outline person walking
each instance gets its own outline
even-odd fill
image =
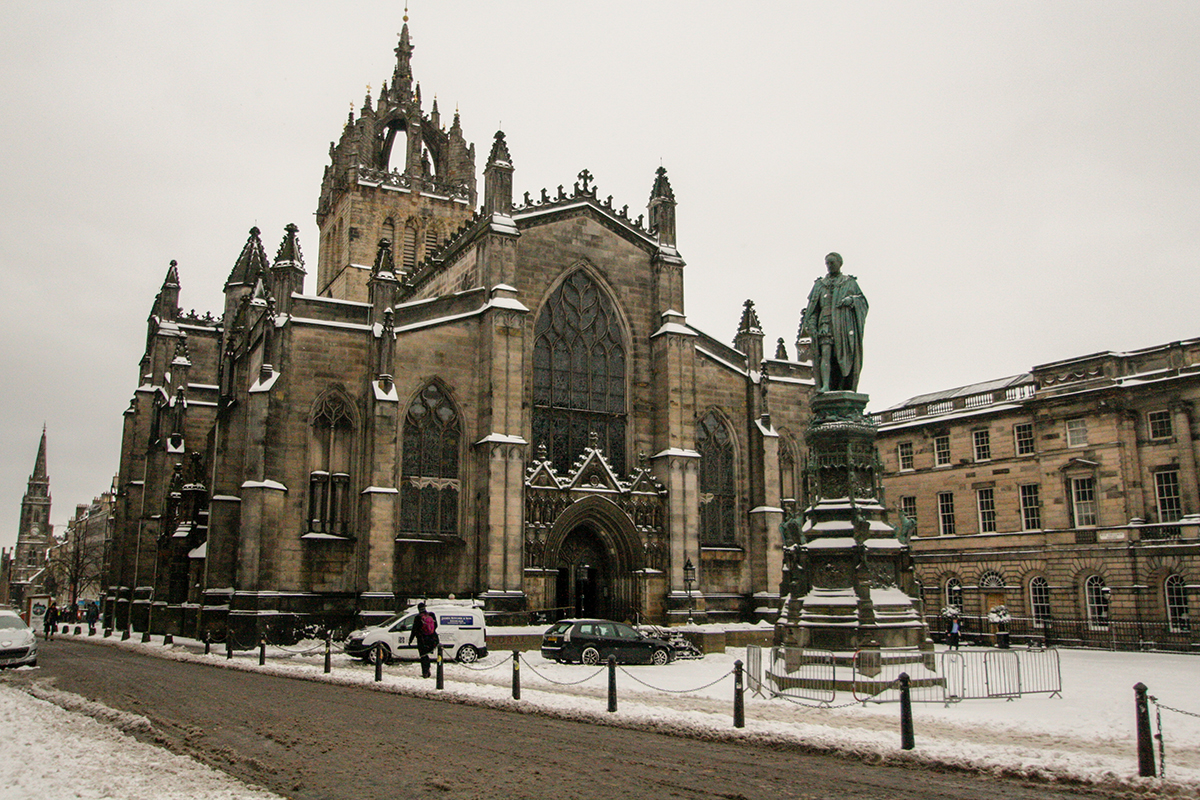
[[[960,630],[960,623],[958,617],[956,616],[951,619],[948,640],[949,638],[949,649],[959,650]]]
[[[439,638],[436,632],[437,628],[437,623],[434,615],[426,610],[426,604],[422,601],[418,606],[418,614],[414,622],[410,636],[409,645],[416,637],[423,678],[431,678],[431,662],[430,655],[435,651],[439,644]]]
[[[52,640],[54,635],[59,618],[59,610],[54,600],[52,599],[46,611],[44,618],[44,637],[47,641]]]
[[[89,630],[89,635],[94,635],[95,631],[96,623],[99,617],[99,608],[97,602],[92,601],[87,604],[85,614],[87,623]]]

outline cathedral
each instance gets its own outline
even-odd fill
[[[801,449],[813,384],[810,365],[779,341],[768,354],[754,305],[747,299],[731,343],[689,325],[684,300],[685,261],[676,240],[676,201],[665,170],[647,171],[648,203],[644,214],[601,194],[587,169],[553,191],[514,193],[520,148],[495,133],[477,185],[476,157],[457,112],[447,128],[435,103],[426,111],[411,69],[413,49],[407,22],[400,35],[392,78],[350,118],[330,152],[318,199],[316,275],[309,276],[297,226],[287,225],[273,258],[253,227],[225,283],[223,305],[213,313],[180,312],[180,271],[173,261],[151,309],[137,387],[125,414],[105,612],[107,626],[159,633],[231,632],[239,639],[315,625],[349,625],[380,618],[423,598],[475,598],[498,623],[589,615],[652,622],[773,619],[783,572],[782,522],[799,497]]]

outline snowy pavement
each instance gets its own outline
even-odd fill
[[[1197,656],[1078,650],[1060,650],[1063,696],[1030,695],[1017,699],[914,704],[915,751],[901,751],[897,704],[834,703],[835,708],[818,708],[781,699],[745,695],[745,729],[733,729],[733,663],[746,657],[744,648],[660,667],[632,666],[618,668],[618,712],[607,713],[607,669],[545,662],[536,651],[521,655],[521,700],[512,700],[512,655],[501,651],[474,665],[445,664],[445,690],[420,677],[418,664],[387,665],[382,683],[374,682],[374,668],[334,652],[332,674],[323,674],[323,648],[315,641],[285,649],[269,647],[266,666],[258,666],[258,651],[238,653],[228,661],[223,652],[204,656],[201,644],[184,639],[167,646],[82,636],[100,644],[133,649],[154,656],[425,696],[448,695],[465,702],[709,738],[713,737],[860,754],[871,762],[904,761],[1124,789],[1151,796],[1200,797],[1200,715],[1200,662]],[[42,686],[34,688],[48,703],[0,683],[0,763],[19,764],[16,781],[0,789],[0,799],[34,797],[179,797],[264,798],[274,795],[245,787],[191,760],[140,743],[122,733],[148,722]],[[1133,684],[1143,682],[1160,704],[1151,706],[1152,723],[1160,710],[1167,780],[1138,778]],[[182,794],[164,793],[163,786],[185,787]],[[78,723],[78,712],[99,719]],[[45,786],[62,788],[63,794],[46,793]]]

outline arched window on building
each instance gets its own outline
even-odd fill
[[[381,229],[381,239],[387,239],[391,244],[395,253],[396,237],[395,224],[393,219],[389,216],[384,222]]]
[[[1089,624],[1092,628],[1106,630],[1109,623],[1110,599],[1110,590],[1107,586],[1105,581],[1100,575],[1091,575],[1084,582],[1084,595],[1086,615]]]
[[[402,447],[400,536],[458,536],[459,472],[459,448],[461,436],[460,417],[444,391],[436,384],[430,383],[409,404],[404,423]]]
[[[423,259],[427,259],[435,253],[441,242],[441,232],[439,226],[435,224],[431,224],[426,227],[424,234],[424,238]]]
[[[962,582],[957,578],[951,578],[946,581],[946,608],[962,613],[963,607],[963,595]]]
[[[979,587],[982,589],[1001,589],[1005,587],[1005,582],[1003,577],[1000,573],[993,570],[990,570],[983,573],[979,580]]]
[[[1163,587],[1165,604],[1170,632],[1184,633],[1190,631],[1190,624],[1187,599],[1184,582],[1181,576],[1177,574],[1172,574],[1165,579]]]
[[[1029,590],[1030,610],[1036,624],[1043,625],[1051,619],[1049,587],[1046,578],[1039,576],[1034,576],[1029,583]]]
[[[402,265],[403,270],[407,273],[411,273],[415,269],[417,262],[417,231],[414,225],[410,221],[405,227],[403,237],[401,253]]]
[[[698,422],[696,444],[700,457],[699,489],[701,496],[700,519],[700,544],[710,546],[730,546],[735,544],[736,532],[734,462],[732,440],[725,425],[715,413],[710,411]]]
[[[793,501],[793,506],[799,498],[797,489],[795,460],[789,442],[781,439],[779,443],[780,485],[780,497],[782,502]]]
[[[548,457],[559,474],[566,474],[574,461],[589,444],[589,435],[595,433],[600,448],[618,475],[626,471],[626,359],[619,320],[611,300],[585,271],[577,270],[553,291],[537,318],[534,343],[532,432],[534,445],[546,445]]]
[[[353,418],[347,405],[340,397],[331,394],[322,399],[314,412],[310,426],[310,478],[308,512],[308,533],[345,537],[349,532],[350,508],[350,493],[349,488],[353,431]]]

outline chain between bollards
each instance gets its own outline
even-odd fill
[[[514,649],[513,654],[512,685],[512,698],[519,700],[521,695],[520,688],[520,652]]]
[[[734,728],[745,728],[744,703],[744,686],[743,663],[741,660],[736,660],[734,664]]]
[[[905,750],[912,750],[915,746],[910,686],[910,676],[905,671],[899,675],[900,689],[900,713],[901,735],[901,747]]]
[[[611,655],[607,657],[608,675],[608,702],[607,711],[613,713],[617,711],[618,706],[617,699],[616,676],[616,661],[615,656]]]
[[[331,670],[331,641],[332,635],[330,631],[326,631],[325,642],[324,665],[324,674],[330,674]]]
[[[1134,684],[1139,775],[1141,777],[1155,777],[1156,773],[1153,746],[1153,741],[1149,716],[1147,695],[1148,687],[1144,684],[1139,682]]]

